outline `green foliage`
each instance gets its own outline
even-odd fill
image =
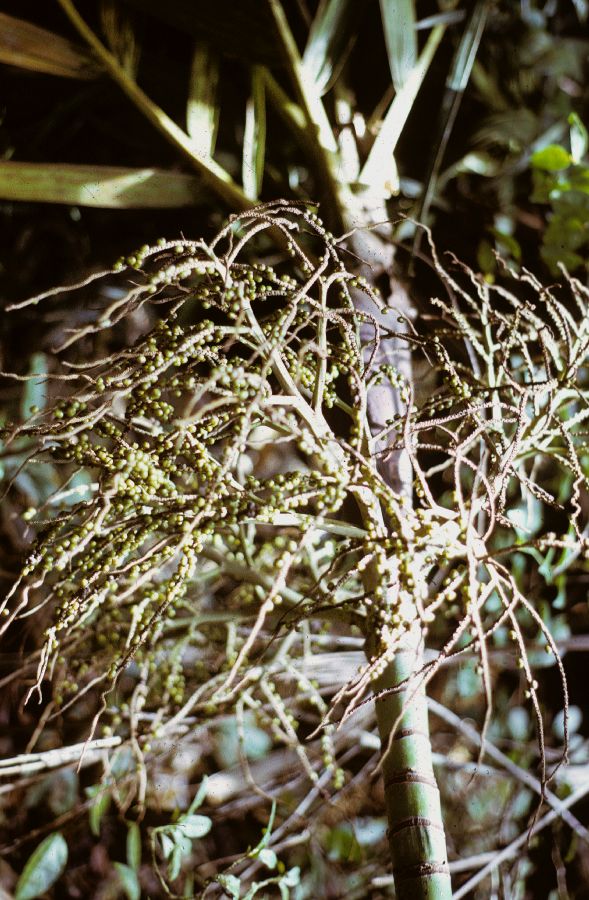
[[[170,824],[152,829],[150,837],[153,855],[160,853],[167,863],[167,873],[169,881],[175,881],[178,877],[184,864],[191,856],[193,845],[193,841],[200,840],[208,834],[212,826],[211,818],[194,812],[201,804],[205,794],[206,784],[206,779],[201,785],[187,812],[181,815]]]
[[[102,785],[96,785],[86,788],[87,796],[95,799],[90,807],[89,812],[89,823],[92,834],[98,837],[100,833],[101,824],[104,817],[107,814],[112,802],[112,797],[110,792],[106,786]]]
[[[570,271],[587,268],[587,252],[589,248],[589,165],[587,131],[576,114],[569,117],[570,131],[570,152],[560,145],[553,144],[535,152],[530,159],[533,170],[534,188],[531,199],[536,203],[549,204],[551,208],[548,218],[548,225],[543,234],[542,256],[553,274],[557,275],[562,265]]]
[[[241,890],[241,880],[237,877],[231,874],[219,876],[217,880],[222,887],[227,891],[230,897],[245,900],[251,900],[271,885],[275,885],[279,889],[281,900],[288,900],[291,896],[291,888],[295,888],[299,885],[300,872],[297,866],[282,874],[255,883],[243,894]]]
[[[57,880],[65,869],[68,856],[68,848],[64,837],[59,833],[55,833],[42,840],[28,860],[18,881],[15,892],[15,900],[34,900],[47,892]]]

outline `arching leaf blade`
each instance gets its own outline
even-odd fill
[[[396,91],[401,90],[414,70],[418,55],[416,28],[415,0],[380,0],[382,24],[392,80]]]
[[[217,100],[220,63],[217,51],[206,41],[197,40],[194,46],[189,84],[186,113],[187,130],[198,153],[205,157],[212,157],[215,147],[219,116],[219,108]]]
[[[60,35],[19,18],[0,12],[0,62],[31,71],[74,79],[93,79],[101,74],[101,68],[87,51]]]
[[[367,3],[359,3],[355,0],[324,0],[320,4],[312,24],[303,57],[303,65],[308,76],[314,83],[318,91],[322,94],[329,90],[344,64],[356,38],[359,21],[366,9]]]

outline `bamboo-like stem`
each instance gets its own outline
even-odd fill
[[[452,895],[439,791],[434,775],[428,723],[427,699],[422,687],[416,694],[413,676],[422,667],[423,657],[421,630],[417,625],[408,635],[403,648],[374,684],[374,692],[389,691],[376,701],[376,713],[382,748],[382,767],[387,815],[389,824],[388,836],[397,900],[450,900]],[[402,682],[404,687],[395,690]]]

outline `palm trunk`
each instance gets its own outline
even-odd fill
[[[414,675],[423,667],[423,638],[420,622],[416,621],[396,656],[373,685],[374,692],[389,691],[376,700],[376,713],[382,748],[382,767],[388,826],[388,836],[397,900],[450,900],[452,895],[439,790],[434,776],[428,722],[427,700],[424,688],[416,692]],[[405,330],[403,324],[397,321],[399,313],[408,318],[414,314],[408,295],[392,275],[394,251],[389,227],[385,225],[379,232],[365,228],[355,232],[351,241],[354,252],[368,264],[363,267],[362,276],[374,283],[379,275],[387,274],[390,280],[389,312],[380,313],[360,294],[356,300],[357,307],[375,317],[383,329]],[[384,383],[371,390],[368,397],[368,411],[372,429],[377,432],[395,415],[401,411],[399,397],[392,385]],[[412,495],[412,472],[407,454],[397,452],[383,457],[378,463],[379,472],[395,490],[408,496]],[[411,360],[407,345],[400,339],[381,341],[375,364],[392,363],[407,379],[411,380]],[[348,225],[360,225],[386,221],[386,208],[383,203],[374,208],[357,210]],[[375,635],[367,634],[366,657],[373,657]],[[373,339],[373,326],[366,326],[365,343]],[[375,573],[366,573],[371,582]],[[387,450],[385,445],[375,449]]]
[[[374,684],[374,692],[389,690],[385,696],[376,700],[376,713],[383,755],[382,768],[388,824],[388,836],[397,900],[450,900],[452,895],[439,793],[433,770],[426,697],[424,689],[414,695],[410,676],[421,668],[423,661],[420,630],[417,626],[409,635],[405,646]],[[396,692],[395,687],[408,679],[407,683]]]

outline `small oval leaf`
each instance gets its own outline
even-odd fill
[[[210,830],[212,826],[212,822],[209,817],[201,815],[187,815],[180,818],[180,820],[176,823],[175,828],[181,831],[184,836],[193,839],[203,838]]]
[[[546,171],[558,171],[567,168],[571,163],[571,156],[564,148],[556,144],[552,144],[534,153],[531,158],[531,164],[534,168]]]
[[[15,900],[33,900],[43,894],[51,887],[64,871],[68,856],[68,849],[67,844],[61,833],[56,833],[49,836],[37,847],[28,860],[18,881],[15,894]]]
[[[232,874],[228,874],[226,875],[219,875],[217,878],[218,883],[228,892],[233,900],[237,900],[240,896],[240,879],[236,876]]]
[[[273,870],[276,866],[278,861],[276,854],[272,849],[264,848],[259,852],[258,857],[259,861],[269,868]]]

